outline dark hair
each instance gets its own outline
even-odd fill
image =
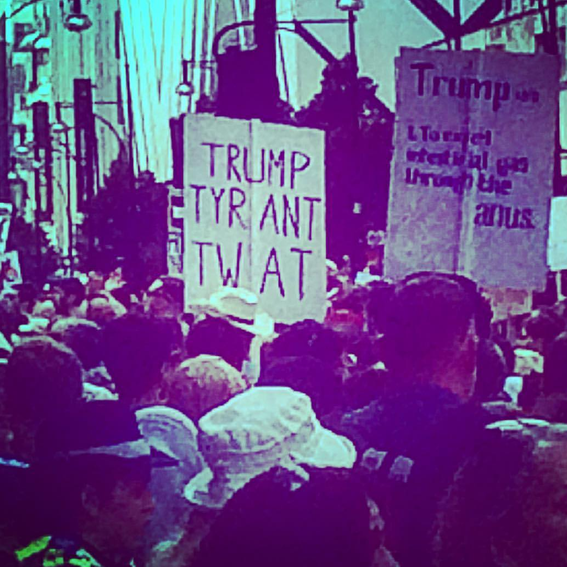
[[[68,297],[74,294],[75,298],[73,305],[80,305],[86,297],[86,288],[78,278],[71,277],[73,278],[65,278],[56,283],[55,285],[60,288],[63,293]]]
[[[543,388],[545,394],[567,394],[567,332],[563,332],[555,338],[548,348],[544,361],[544,371]]]
[[[20,345],[16,346],[8,361],[5,378],[6,410],[15,417],[38,423],[46,417],[68,409],[81,401],[82,393],[82,366],[76,354],[67,347],[48,337],[38,337],[24,340]]]
[[[267,364],[279,358],[288,357],[309,356],[325,362],[331,366],[336,364],[340,359],[342,352],[342,339],[339,333],[313,320],[303,320],[292,325],[280,334],[274,341],[263,348]]]
[[[257,386],[286,386],[309,396],[315,412],[319,417],[339,407],[341,400],[341,377],[337,372],[335,368],[312,356],[298,356],[296,357],[285,357],[276,359],[266,368],[262,367],[262,372]]]
[[[127,314],[107,323],[103,329],[102,340],[103,361],[116,387],[117,392],[121,399],[129,403],[151,391],[161,380],[161,373],[164,365],[168,360],[174,347],[175,339],[171,326],[166,321],[142,314]]]
[[[533,313],[526,321],[524,325],[527,334],[534,339],[542,339],[547,344],[557,337],[561,333],[565,330],[565,324],[563,320],[552,307],[544,306]]]
[[[434,541],[437,567],[479,567],[496,567],[502,565],[502,557],[507,557],[512,565],[519,567],[531,567],[535,565],[564,566],[564,558],[552,543],[553,535],[536,519],[546,505],[551,508],[550,495],[558,492],[560,486],[552,486],[546,476],[545,456],[553,441],[566,442],[565,426],[561,424],[558,436],[554,430],[555,426],[525,425],[515,428],[515,422],[508,421],[493,430],[486,431],[484,442],[479,445],[476,455],[458,473],[454,484],[440,508],[437,531]]]
[[[237,567],[287,567],[291,565],[298,567],[309,567],[320,565],[327,567],[371,567],[376,545],[372,535],[370,510],[363,487],[346,471],[326,469],[309,471],[309,480],[305,482],[286,469],[276,468],[255,478],[233,496],[219,515],[202,544],[194,563],[195,567],[216,567],[222,565]]]
[[[420,368],[422,370],[430,367],[443,351],[449,351],[465,337],[471,323],[475,319],[476,311],[475,295],[453,276],[442,274],[432,273],[411,276],[402,281],[396,288],[394,296],[390,303],[384,344],[387,357],[387,366],[395,370]]]
[[[236,369],[240,370],[245,360],[247,360],[253,335],[246,331],[236,327],[226,320],[218,317],[208,317],[192,326],[186,341],[186,358],[193,358],[203,354],[219,356]]]
[[[10,335],[18,332],[19,327],[27,322],[26,318],[20,311],[16,304],[5,297],[0,298],[0,331],[6,335],[6,339],[10,341]]]
[[[497,399],[500,394],[502,394],[505,381],[508,375],[506,361],[502,352],[497,344],[489,339],[483,339],[479,341],[477,353],[477,368],[474,397],[481,402],[491,401]]]
[[[89,370],[100,365],[102,360],[101,337],[101,328],[95,323],[86,319],[68,318],[58,320],[51,326],[51,333],[52,337],[66,345],[76,353],[80,360],[85,370]]]

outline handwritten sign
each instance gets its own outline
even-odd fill
[[[184,214],[184,270],[187,301],[206,298],[223,286],[245,287],[258,295],[261,307],[278,322],[289,323],[308,318],[324,320],[326,278],[325,255],[324,136],[320,131],[265,123],[197,115],[186,117],[186,157]]]
[[[567,197],[553,197],[551,204],[548,248],[548,263],[551,270],[556,271],[567,270]]]
[[[545,55],[475,52],[453,52],[403,49],[397,63],[397,116],[392,180],[389,205],[389,226],[385,254],[385,273],[395,280],[415,271],[432,270],[462,273],[487,286],[521,289],[542,289],[545,285],[549,203],[552,191],[554,140],[558,100],[558,67],[555,58]]]

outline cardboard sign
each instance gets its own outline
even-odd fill
[[[493,321],[501,321],[515,316],[524,315],[532,311],[533,303],[533,298],[532,293],[524,290],[501,289],[485,288],[482,292],[490,301],[493,312]]]
[[[0,255],[5,253],[8,240],[12,214],[13,206],[9,203],[0,203]]]
[[[390,278],[399,279],[414,271],[429,270],[461,273],[486,286],[529,290],[544,288],[547,269],[546,254],[549,206],[552,190],[554,141],[558,101],[558,65],[552,56],[503,53],[439,51],[403,49],[397,63],[397,116],[385,259],[385,273]]]
[[[289,323],[308,318],[323,321],[325,313],[326,279],[325,244],[324,135],[321,131],[250,121],[221,118],[203,115],[189,115],[185,122],[186,158],[184,211],[184,269],[187,302],[207,298],[223,286],[244,287],[258,295],[261,308],[278,322]]]
[[[551,204],[549,232],[548,249],[548,265],[552,271],[556,271],[567,270],[567,197],[553,197]]]

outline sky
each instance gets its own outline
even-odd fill
[[[443,36],[409,0],[366,0],[364,9],[358,13],[357,38],[361,73],[370,76],[379,84],[378,96],[392,109],[395,105],[394,62],[401,46],[418,47],[439,39]],[[301,82],[304,90],[300,94],[300,104],[309,99],[308,93],[316,92],[321,70],[323,66],[306,47],[299,47],[299,54],[308,68],[301,73]],[[299,18],[341,17],[342,13],[336,9],[334,0],[298,0],[296,4]],[[347,26],[311,26],[310,30],[315,32],[322,41],[337,55],[343,54],[347,48]],[[462,13],[464,19],[477,8],[482,0],[462,0]],[[440,3],[452,13],[453,0],[441,0]]]

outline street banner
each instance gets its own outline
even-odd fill
[[[183,190],[170,186],[168,198],[168,235],[167,254],[168,274],[182,276],[183,274],[183,237],[184,211],[183,207],[184,199]]]
[[[567,197],[554,197],[551,202],[548,248],[548,262],[549,268],[553,271],[558,271],[567,270]]]
[[[0,255],[0,289],[23,283],[19,258],[19,255],[17,251],[11,251]]]
[[[201,115],[190,115],[185,118],[184,270],[186,303],[208,298],[222,286],[247,288],[258,296],[260,307],[278,322],[287,324],[308,318],[324,320],[326,299],[324,151],[324,133],[318,130]]]
[[[485,286],[526,290],[540,290],[545,287],[549,205],[552,192],[553,162],[558,102],[558,64],[552,56],[473,51],[467,52],[402,49],[397,65],[397,111],[385,257],[385,275],[396,280],[412,272],[428,270],[462,273]]]
[[[0,255],[5,253],[8,240],[11,221],[13,206],[9,203],[0,203]]]

